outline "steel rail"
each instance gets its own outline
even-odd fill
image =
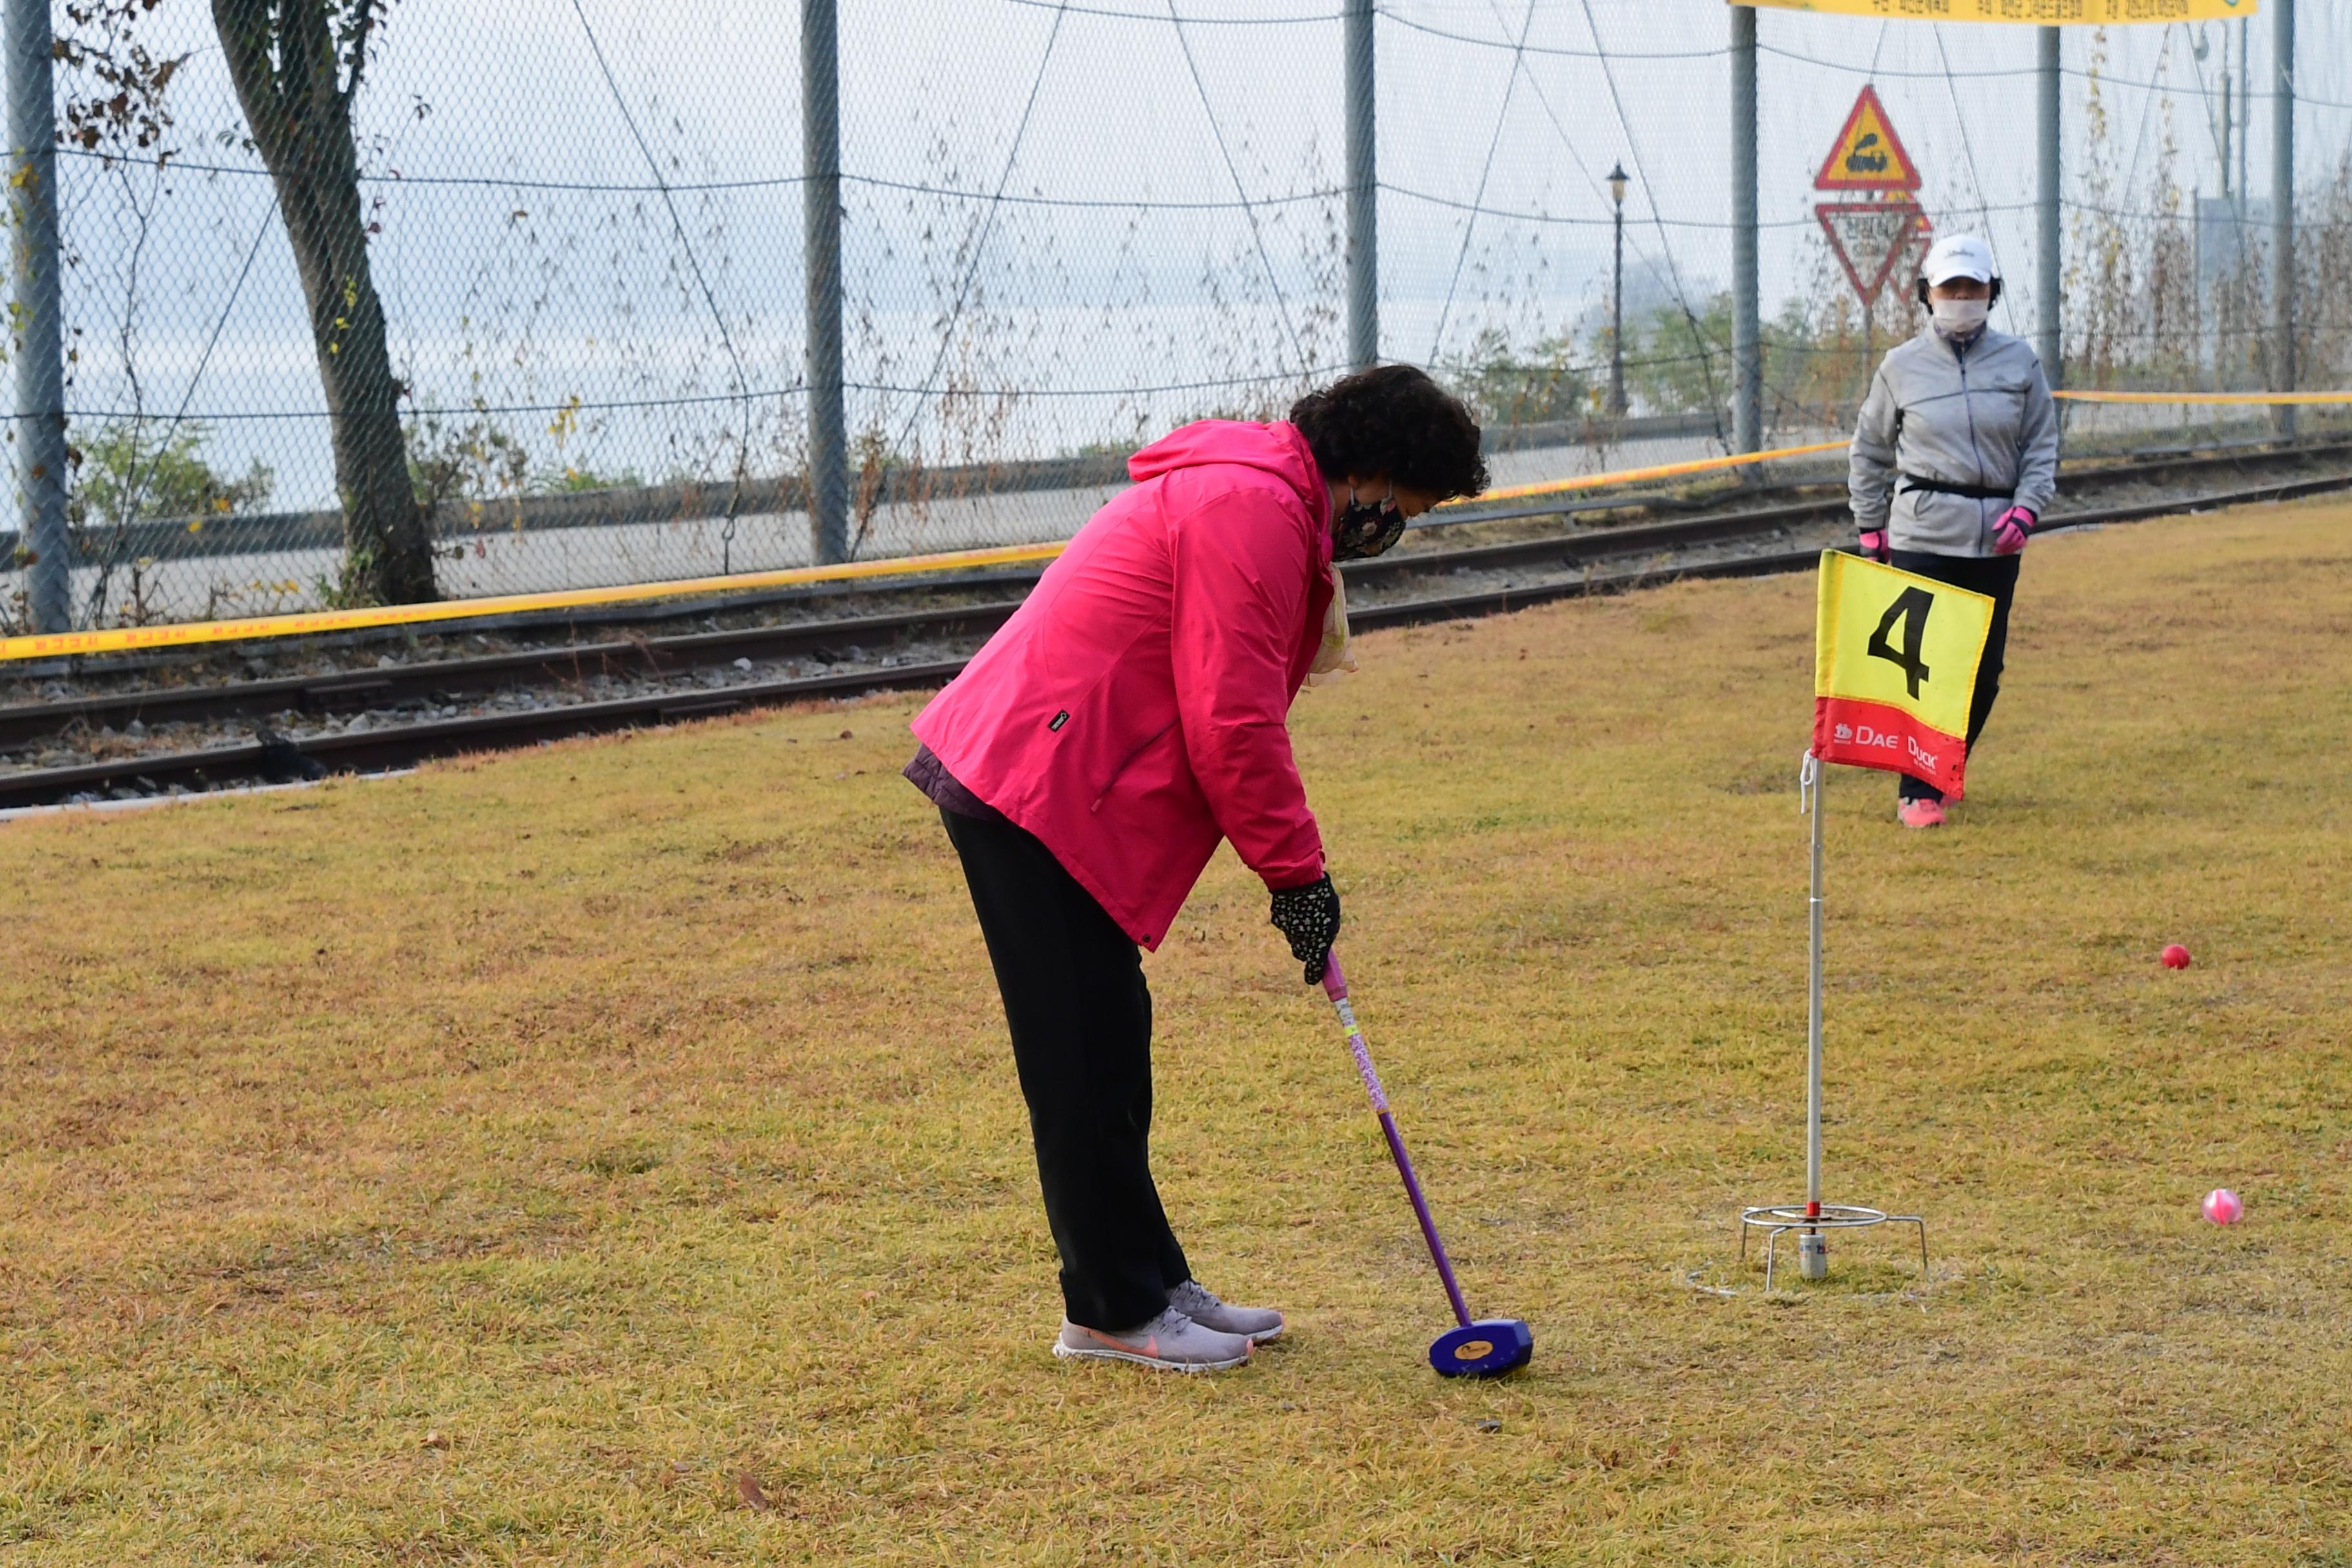
[[[2142,481],[2164,475],[2290,462],[2299,463],[2352,453],[2352,441],[2339,440],[2291,445],[2268,439],[2221,449],[2200,448],[2186,452],[2158,448],[2139,452],[2090,455],[2061,462],[2061,475],[2074,483],[2123,480]],[[1687,499],[1666,492],[1640,492],[1549,506],[1534,500],[1509,508],[1451,510],[1415,521],[1415,530],[1638,508],[1658,510],[1691,510],[1777,492],[1835,487],[1836,494],[1822,498],[1822,504],[1843,509],[1845,481],[1842,474],[1725,487],[1703,497]]]
[[[838,662],[849,650],[908,637],[956,637],[993,631],[1020,602],[1017,597],[946,607],[652,637],[640,635],[366,669],[124,692],[0,706],[0,747],[19,746],[73,731],[270,716],[289,711],[329,715],[462,699],[520,683],[576,685],[597,676],[666,675],[723,666],[743,658],[814,657]],[[1344,567],[1349,587],[1359,590],[1412,577],[1509,569],[1580,570],[1613,556],[1746,538],[1832,518],[1846,507],[1842,491],[1810,500],[1483,545],[1410,550]],[[2144,479],[2153,473],[2352,452],[2347,442],[2265,452],[2210,455],[2080,472],[2076,483]],[[960,586],[1027,593],[1041,569],[1001,572]],[[1553,509],[1502,515],[1555,516]],[[1651,503],[1620,500],[1612,510]]]
[[[247,781],[394,768],[436,758],[805,701],[937,686],[961,670],[963,658],[695,690],[582,702],[289,740],[276,736],[206,749],[0,775],[0,807],[52,804],[79,794],[136,785],[153,794],[177,784],[193,790]],[[1817,547],[1772,551],[1696,563],[1640,563],[1573,577],[1365,605],[1350,610],[1351,626],[1368,629],[1488,616],[1566,598],[1621,591],[1680,579],[1751,576],[1807,570],[1820,558]],[[2052,514],[2044,526],[2053,531],[2352,489],[2352,471],[2279,482],[2226,492]],[[914,622],[952,612],[923,612],[891,619]],[[828,623],[832,631],[885,619]],[[1012,604],[971,608],[1010,613]]]
[[[433,623],[433,635],[569,633],[604,626],[632,638],[660,624],[834,600],[870,605],[1007,586],[1025,590],[1041,569],[1013,566],[924,580],[752,588],[717,598],[684,598],[522,611],[492,610]],[[1414,521],[1411,539],[1428,537],[1423,531],[1524,519],[1598,517],[1633,512],[1664,521],[1720,515],[1725,505],[1760,502],[1770,497],[1814,492],[1806,510],[1832,513],[1842,505],[1843,479],[1827,475],[1748,482],[1699,492],[1657,489],[1579,500],[1539,500],[1506,508],[1434,513]],[[2280,462],[2301,462],[2352,451],[2352,442],[2323,439],[2292,446],[2267,437],[2198,447],[2150,447],[2069,458],[2061,469],[2076,487],[2220,467],[2240,471]],[[86,678],[122,676],[185,664],[190,647],[176,646],[119,654],[60,656],[19,666],[4,676],[27,681],[60,672]],[[287,646],[345,648],[413,639],[416,627],[404,623],[316,633]],[[239,647],[232,641],[209,647],[215,656]]]
[[[624,637],[403,665],[173,689],[153,689],[0,707],[0,746],[20,746],[72,731],[271,716],[291,710],[311,715],[342,714],[482,694],[520,684],[575,686],[599,676],[667,675],[727,665],[740,658],[814,657],[835,662],[851,648],[881,649],[904,637],[957,637],[992,632],[1019,605],[1014,598],[959,606],[652,637]],[[1351,590],[1417,576],[1510,568],[1575,568],[1612,556],[1745,537],[1828,515],[1823,502],[1795,504],[1486,546],[1411,552],[1343,567]],[[1000,577],[994,585],[1026,590],[1039,573]]]
[[[629,637],[316,675],[110,694],[0,707],[0,746],[25,744],[81,726],[85,729],[269,716],[293,710],[313,715],[353,712],[495,691],[526,681],[542,685],[576,685],[596,676],[675,674],[729,664],[740,658],[814,657],[837,661],[852,647],[886,647],[905,635],[951,637],[992,632],[1021,601],[1015,599],[951,607],[654,637]],[[997,580],[1024,587],[1023,578]]]

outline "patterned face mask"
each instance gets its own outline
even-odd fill
[[[1406,521],[1394,498],[1393,486],[1388,498],[1373,503],[1359,500],[1351,485],[1349,505],[1341,510],[1333,522],[1333,561],[1363,559],[1380,555],[1393,546],[1402,536]]]

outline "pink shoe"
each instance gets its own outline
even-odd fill
[[[1940,827],[1946,823],[1946,815],[1941,803],[1931,799],[1922,798],[1903,802],[1898,810],[1898,819],[1906,828],[1920,829]]]

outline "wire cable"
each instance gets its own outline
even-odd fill
[[[1380,5],[1377,13],[1394,26],[1420,34],[1494,50],[1511,49],[1515,54],[1593,59],[1604,58],[1601,49],[1529,44],[1518,47],[1497,39],[1458,33],[1412,19],[1388,5]],[[1618,51],[1616,58],[1627,59],[1658,59],[1670,60],[1708,58],[1727,54],[1726,47],[1707,49],[1642,51]],[[1038,0],[1021,0],[1023,4]]]
[[[140,478],[122,513],[122,522],[107,560],[101,563],[91,587],[88,615],[90,625],[97,625],[113,569],[121,564],[122,552],[127,548],[129,525],[136,518],[146,491],[175,431],[184,421],[230,315],[235,310],[262,244],[279,212],[279,200],[275,193],[257,229],[222,310],[215,321],[177,407],[160,437],[154,457]],[[122,416],[110,414],[110,420]]]
[[[940,324],[938,349],[899,432],[896,447],[902,451],[919,417],[934,392],[982,261],[1003,197],[1015,167],[1068,10],[1065,5],[1055,9],[1037,68],[1013,135],[995,188],[981,218],[967,264],[945,321]],[[849,556],[854,560],[870,533],[873,513],[868,510],[850,547]]]
[[[1517,47],[1512,57],[1496,121],[1468,218],[1465,222],[1462,241],[1433,331],[1430,360],[1437,361],[1444,333],[1475,227],[1478,203],[1482,203],[1524,60],[1523,48],[1536,11],[1536,0],[1528,0],[1520,29]]]
[[[2218,118],[2211,87],[2204,69],[2206,53],[2210,46],[2206,43],[2200,23],[2199,35],[2190,47],[2192,67],[2196,77],[2198,95],[2203,107],[2210,144],[2218,163],[2224,155],[2222,151],[2223,134]],[[2225,165],[2222,172],[2224,187],[2229,184],[2229,172]],[[2225,29],[2223,34],[2225,70],[2227,55],[2227,34]]]
[[[1610,227],[1612,218],[1531,211],[1475,204],[1383,180],[1378,185],[1382,192],[1438,206],[1481,216],[1542,226]],[[1657,217],[1654,222],[1662,227],[1726,233],[1737,226],[1726,220]],[[1758,226],[1763,229],[1810,229],[1815,226],[1815,219],[1809,217],[1760,221]]]
[[[2123,193],[2127,200],[2137,183],[2137,171],[2147,144],[2149,121],[2159,98],[2168,101],[2172,91],[2167,87],[2144,96],[2140,123],[2133,145],[2131,164],[2127,168]],[[2167,23],[2160,36],[2157,69],[2160,80],[2168,70],[2177,23]]]
[[[1997,276],[2005,273],[1993,227],[1988,221],[1990,211],[1985,188],[1974,156],[1973,139],[1969,135],[1965,113],[1958,93],[1941,25],[1930,26],[1945,71],[1945,78],[1971,183],[1977,195],[1978,226],[1991,251]],[[2009,291],[2004,289],[2001,301],[2005,321],[2013,331],[2016,326],[2015,308]]]
[[[1173,18],[1182,24],[1197,26],[1296,26],[1342,21],[1343,12],[1319,12],[1289,16],[1193,16]],[[1039,9],[1051,8],[1063,12],[1119,20],[1157,22],[1165,18],[1157,13],[1122,10],[1101,6],[1061,4],[1061,0],[1003,0],[1007,4]]]
[[[1645,172],[1641,183],[1667,265],[1669,279],[1696,345],[1705,346],[1706,339],[1698,319],[1692,310],[1677,263],[1660,216],[1654,185],[1646,174],[1647,166],[1632,127],[1591,6],[1591,0],[1582,0],[1583,14],[1597,47],[1602,48],[1601,65],[1610,98],[1638,171]],[[1721,401],[1714,383],[1711,361],[1703,360],[1701,365],[1707,401],[1716,418],[1717,442],[1728,451],[1730,446],[1721,426]]]
[[[486,403],[413,407],[419,416],[470,415],[543,415],[568,411],[602,413],[693,407],[740,402],[743,395],[732,392],[673,397],[493,404]],[[992,397],[1124,397],[1217,390],[1291,382],[1302,372],[1286,370],[1167,383],[1075,387],[1014,386],[974,389],[978,395]],[[331,419],[331,412],[313,407],[210,411],[197,416],[206,423]],[[910,384],[844,381],[845,389],[887,395],[909,395],[921,389]],[[65,411],[70,418],[100,419],[125,417],[125,411],[75,405]],[[754,401],[804,395],[804,385],[756,388],[750,395]],[[1302,374],[1313,376],[1343,374],[1346,364],[1309,364]]]
[[[1568,131],[1532,68],[1525,73],[1528,85],[1570,159],[1583,176],[1596,200],[1602,195],[1602,183],[1584,159],[1574,139]],[[1688,363],[1704,355],[1684,355],[1627,360],[1626,365],[1640,368],[1659,364]],[[1659,263],[1648,254],[1637,233],[1633,242],[1635,259],[1654,277],[1660,274]],[[1617,219],[1544,219],[1528,215],[1529,220],[1581,223],[1613,226]],[[1489,9],[1500,24],[1503,20],[1497,0],[1487,0]],[[1759,226],[1795,226],[1806,221],[1800,219],[1789,224]],[[1703,226],[1727,228],[1732,226],[1709,224]]]
[[[656,184],[699,291],[712,317],[735,374],[738,394],[743,400],[733,484],[721,533],[723,574],[731,568],[731,550],[747,470],[750,426],[750,402],[748,378],[725,319],[706,279],[696,251],[683,224],[668,185],[620,89],[580,0],[571,2],[612,99]]]
[[[1233,158],[1184,30],[1184,21],[1176,9],[1175,0],[1169,0],[1168,15],[1222,158],[1241,201],[1282,322],[1295,353],[1303,365],[1307,356],[1290,317],[1287,300],[1265,246],[1256,213]]]

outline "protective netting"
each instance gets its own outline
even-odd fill
[[[438,593],[464,596],[771,568],[809,561],[799,15],[754,0],[654,9],[601,0],[404,0],[386,15],[356,101],[369,271],[383,303],[411,479],[432,533]],[[1339,0],[928,1],[844,9],[840,40],[843,258],[853,550],[862,557],[1066,536],[1122,480],[1124,453],[1189,417],[1274,415],[1348,363],[1342,26]],[[1714,0],[1390,0],[1377,14],[1381,353],[1447,378],[1491,426],[1503,483],[1725,450],[1731,381],[1728,17]],[[76,623],[167,620],[311,606],[342,592],[343,532],[319,354],[273,184],[253,147],[205,7],[181,4],[142,18],[154,53],[188,56],[169,86],[170,158],[70,147],[61,155]],[[2075,387],[2257,388],[2271,381],[2271,30],[2263,21],[2065,30],[2065,369]],[[1846,426],[1874,354],[1916,324],[1902,278],[1864,311],[1815,221],[1813,177],[1860,87],[1873,83],[1924,180],[1918,199],[1937,231],[1984,233],[2008,280],[1995,323],[2030,336],[2034,327],[2033,29],[1871,21],[1759,11],[1760,255],[1768,438],[1797,442]],[[2352,16],[2305,5],[2296,79],[2298,384],[2352,385]],[[2263,410],[2074,407],[2077,435],[2116,443],[2264,432]],[[1624,423],[1612,414],[1612,165],[1622,163]],[[0,589],[22,626],[22,562]],[[92,88],[61,66],[61,100]]]

